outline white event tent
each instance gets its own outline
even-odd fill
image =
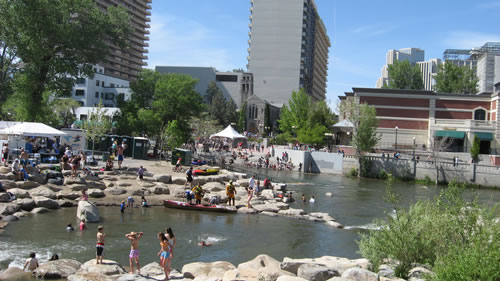
[[[26,122],[22,122],[10,127],[5,128],[0,131],[0,135],[15,135],[35,137],[48,137],[63,136],[67,135],[67,134],[59,130],[53,128],[42,123]]]
[[[218,133],[211,135],[210,138],[218,137],[223,138],[238,139],[247,139],[247,137],[239,133],[230,125],[228,125],[225,129]]]

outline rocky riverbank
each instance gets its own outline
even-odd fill
[[[270,281],[303,281],[308,280],[317,281],[395,281],[404,279],[394,278],[394,266],[389,264],[381,266],[381,270],[377,273],[370,271],[370,265],[367,259],[356,259],[352,260],[344,258],[329,256],[299,259],[284,258],[281,262],[267,255],[260,255],[252,260],[240,264],[236,266],[227,261],[205,262],[197,262],[184,265],[180,271],[173,269],[170,275],[170,280],[189,281],[231,281],[236,280],[259,281],[265,280]],[[122,265],[110,260],[104,260],[104,264],[95,264],[95,259],[82,263],[68,258],[44,263],[32,273],[37,279],[50,280],[91,281],[135,281],[163,280],[164,276],[162,267],[155,262],[142,266],[140,274],[130,274]],[[18,280],[33,280],[30,273],[24,272],[17,268],[10,268],[0,274],[0,281],[5,280],[13,281]],[[417,266],[409,272],[410,281],[420,281],[427,274],[432,274],[426,267]]]
[[[58,172],[50,170],[47,166],[40,171],[27,166],[29,181],[15,181],[14,176],[7,167],[0,167],[0,182],[5,189],[17,198],[9,202],[9,195],[5,193],[0,193],[0,231],[10,223],[28,215],[47,213],[52,210],[67,207],[74,207],[78,205],[82,190],[86,190],[90,201],[97,206],[117,206],[129,196],[135,197],[136,205],[140,202],[140,197],[145,195],[150,206],[161,206],[164,200],[182,200],[185,196],[185,177],[181,174],[154,174],[146,172],[143,180],[138,180],[136,174],[138,167],[132,167],[108,171],[100,171],[96,168],[91,168],[93,175],[72,178],[69,171]],[[203,199],[204,204],[208,204],[210,197],[217,194],[222,204],[227,203],[228,199],[225,193],[225,185],[231,180],[235,181],[236,191],[236,206],[239,214],[260,214],[272,216],[282,216],[324,223],[333,227],[342,228],[343,226],[327,213],[312,213],[308,214],[301,209],[290,208],[288,198],[281,198],[277,196],[282,191],[264,190],[258,196],[254,196],[251,202],[251,208],[246,207],[246,188],[249,184],[245,174],[221,170],[218,175],[195,177],[194,183],[202,185],[206,193]]]

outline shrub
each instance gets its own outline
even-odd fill
[[[359,173],[360,171],[360,176],[364,177],[368,177],[372,166],[372,162],[369,158],[362,156],[361,157],[359,161],[360,161],[360,165],[361,167]]]
[[[406,278],[412,263],[427,264],[434,267],[439,276],[452,276],[447,279],[435,279],[439,280],[454,280],[453,276],[462,269],[470,271],[472,277],[457,280],[484,280],[478,276],[490,276],[498,265],[499,249],[498,245],[499,227],[493,220],[492,212],[487,209],[481,209],[477,204],[475,199],[468,201],[463,200],[462,196],[465,186],[451,182],[447,189],[443,190],[435,200],[419,201],[407,209],[396,208],[396,215],[374,221],[380,230],[374,230],[362,235],[359,244],[361,254],[372,262],[375,270],[388,258],[398,260],[399,264],[394,271],[398,277]],[[484,259],[480,259],[480,252],[494,244],[496,249]],[[489,242],[485,245],[484,240],[490,241],[496,239],[495,243]],[[457,262],[459,258],[462,262]]]
[[[381,179],[386,180],[388,176],[387,172],[384,170],[380,170],[377,176],[378,179]]]
[[[348,174],[348,175],[352,177],[356,177],[358,176],[358,172],[356,168],[351,168],[351,169]]]

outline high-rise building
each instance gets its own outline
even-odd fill
[[[435,58],[433,59],[429,59],[428,61],[416,62],[416,65],[418,65],[422,74],[422,77],[425,91],[426,90],[430,90],[430,91],[434,90],[435,80],[434,80],[439,70],[439,67],[441,63],[440,59]]]
[[[143,66],[147,64],[144,60],[148,58],[146,55],[149,51],[145,48],[149,46],[148,42],[147,44],[150,25],[149,25],[151,13],[151,4],[152,0],[96,0],[97,6],[106,11],[107,7],[120,5],[127,9],[131,20],[130,25],[132,32],[127,40],[128,46],[123,49],[113,44],[109,43],[110,53],[100,64],[104,67],[106,73],[103,74],[127,80],[133,80],[138,78]]]
[[[274,104],[283,104],[289,101],[292,91],[304,88],[313,101],[325,100],[326,96],[326,83],[328,56],[330,41],[323,23],[320,17],[314,0],[251,0],[251,7],[249,41],[248,71],[254,74],[254,94],[260,98]]]

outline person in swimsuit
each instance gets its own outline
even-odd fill
[[[168,276],[170,272],[170,270],[167,266],[168,262],[168,260],[170,257],[170,253],[171,245],[163,232],[159,232],[158,234],[158,238],[160,241],[160,245],[161,247],[159,253],[158,251],[158,256],[160,256],[160,264],[163,268],[165,273],[165,279],[163,280],[168,280]]]
[[[27,267],[29,271],[32,271],[39,267],[39,265],[38,261],[34,252],[31,252],[30,254],[30,258],[27,259],[24,265],[23,270],[23,271],[26,270]]]
[[[105,234],[103,231],[103,226],[98,226],[96,249],[96,264],[102,263],[103,257],[104,244]]]
[[[167,227],[166,230],[166,236],[169,241],[171,241],[170,257],[168,261],[168,268],[171,268],[171,262],[173,258],[173,249],[175,248],[176,244],[176,239],[172,229],[170,228],[172,227]]]
[[[82,231],[86,228],[85,219],[82,219],[79,225],[79,230]]]
[[[131,250],[129,255],[130,269],[130,273],[132,274],[134,273],[133,264],[134,259],[137,266],[138,273],[140,273],[139,254],[138,244],[138,240],[143,236],[143,232],[132,232],[128,234],[125,234],[125,237],[131,241]]]
[[[203,241],[202,241],[198,243],[199,246],[204,247],[209,247],[213,244]]]

